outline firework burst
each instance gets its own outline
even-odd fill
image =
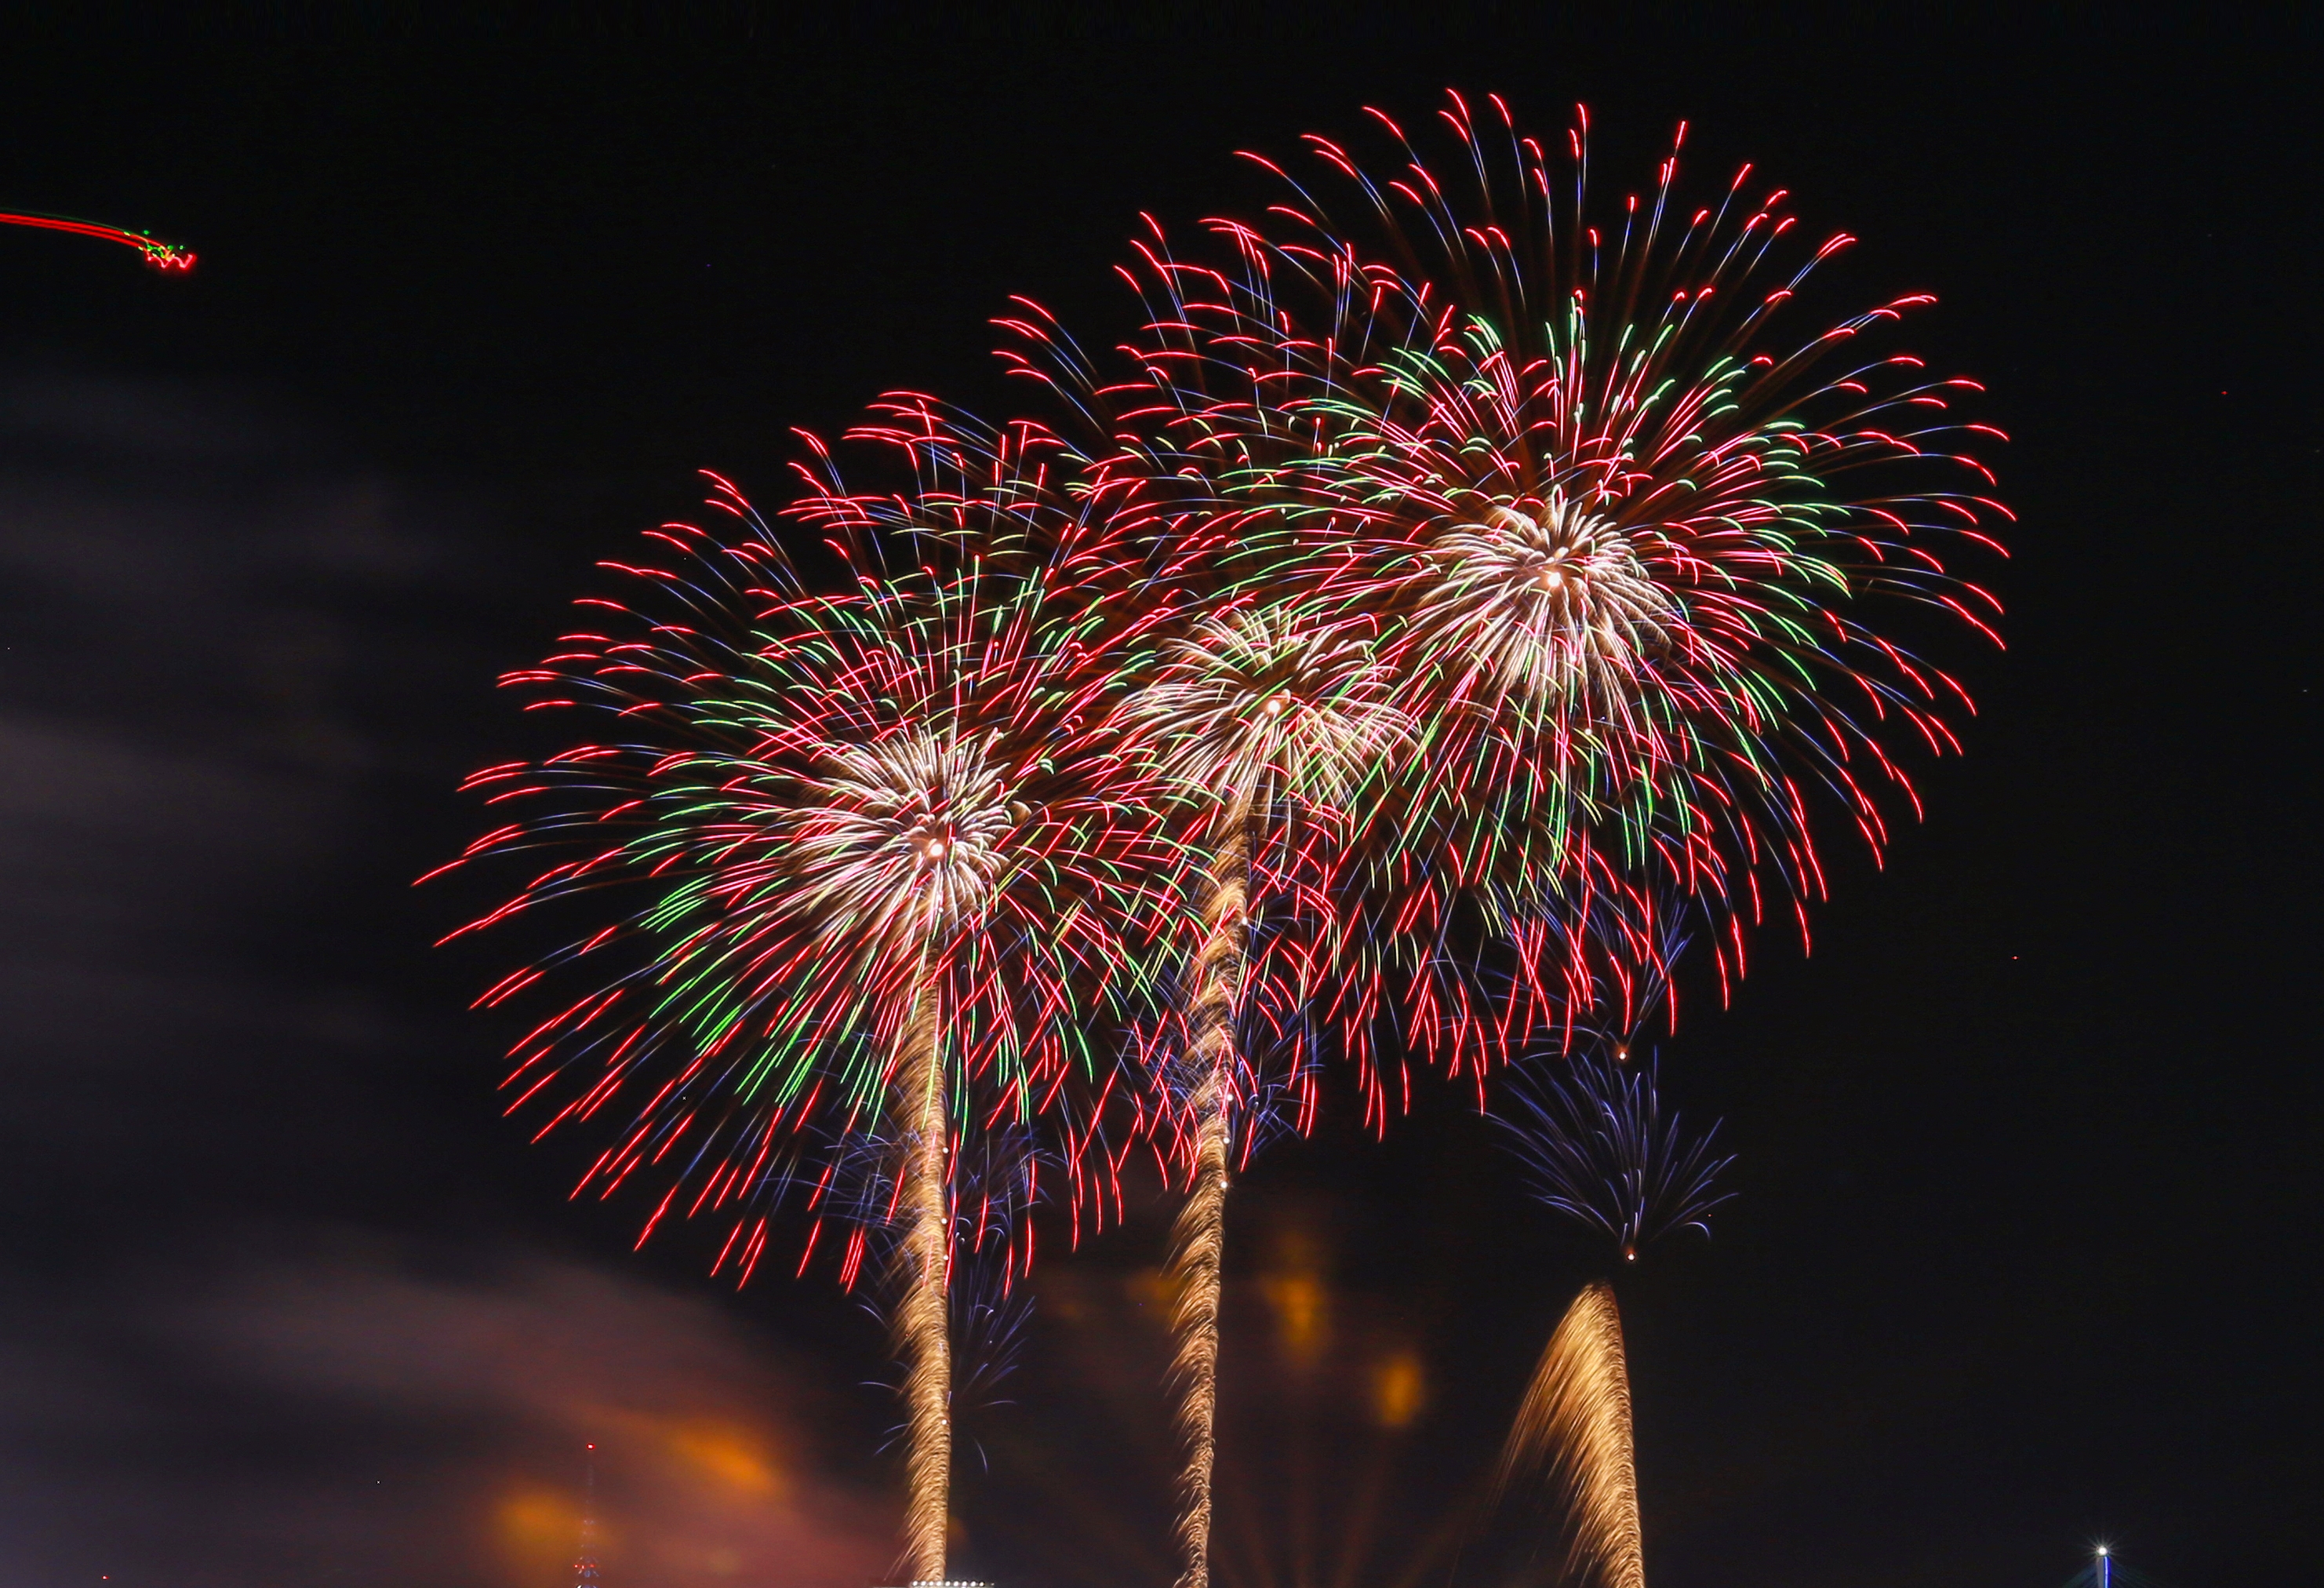
[[[1129,708],[1161,772],[1189,792],[1250,811],[1268,799],[1327,807],[1349,792],[1413,725],[1389,701],[1390,679],[1359,632],[1316,624],[1286,609],[1255,607],[1198,618],[1191,632],[1165,641],[1148,677],[1130,698]]]
[[[950,1453],[946,1284],[955,1246],[1012,1242],[1016,1271],[1029,1259],[1033,1159],[1007,1149],[1078,1080],[1105,1076],[1150,955],[1129,935],[1169,913],[1175,848],[1158,832],[1155,789],[1115,739],[1101,574],[1115,567],[1091,505],[1056,494],[1037,431],[986,432],[901,403],[863,433],[910,464],[908,481],[885,493],[851,492],[820,450],[786,517],[822,532],[845,570],[835,593],[810,591],[766,526],[723,481],[712,501],[736,527],[723,536],[674,525],[655,535],[661,567],[618,567],[641,597],[583,603],[594,622],[542,666],[511,677],[546,706],[599,708],[619,735],[477,775],[471,785],[532,814],[481,839],[466,858],[546,846],[564,854],[475,927],[534,913],[587,921],[582,935],[485,995],[497,1004],[549,975],[582,988],[518,1043],[509,1085],[544,1125],[611,1125],[612,1143],[582,1181],[607,1196],[635,1179],[662,1186],[646,1234],[671,1210],[729,1223],[715,1268],[747,1279],[765,1251],[770,1213],[789,1190],[824,1223],[839,1215],[846,1281],[882,1246],[894,1260],[911,1490],[906,1554],[916,1580],[943,1579]],[[936,552],[967,548],[948,573]]]
[[[1261,226],[1213,222],[1223,247],[1181,258],[1157,227],[1131,272],[1149,308],[1133,381],[1107,383],[1037,314],[1008,322],[1036,346],[1023,366],[1062,387],[1102,394],[1120,446],[1159,475],[1200,481],[1265,578],[1329,621],[1360,614],[1423,740],[1366,802],[1395,832],[1371,853],[1421,853],[1444,876],[1536,900],[1536,912],[1603,922],[1619,957],[1636,959],[1664,930],[1649,905],[1670,892],[1722,928],[1712,938],[1722,977],[1741,972],[1745,927],[1788,895],[1800,922],[1823,883],[1811,808],[1827,793],[1877,852],[1888,838],[1884,789],[1913,801],[1897,748],[1950,751],[1966,693],[1895,637],[1906,605],[1922,604],[1990,636],[1997,604],[1943,561],[2005,513],[1967,443],[1998,431],[1953,415],[1975,383],[1931,377],[1911,354],[1864,350],[1873,333],[1932,300],[1914,293],[1832,322],[1794,327],[1815,272],[1853,239],[1802,245],[1780,191],[1757,197],[1748,166],[1702,206],[1681,199],[1675,148],[1647,192],[1598,207],[1583,182],[1585,116],[1554,156],[1494,99],[1481,115],[1455,95],[1441,116],[1453,158],[1432,165],[1385,115],[1388,157],[1369,162],[1333,140],[1310,138],[1324,180],[1312,183],[1259,159],[1287,188]],[[1578,972],[1544,1017],[1594,983]]]
[[[1565,1059],[1546,1059],[1512,1070],[1505,1091],[1510,1105],[1496,1116],[1532,1179],[1535,1196],[1550,1209],[1611,1238],[1625,1261],[1635,1261],[1640,1248],[1682,1228],[1710,1234],[1709,1214],[1729,1196],[1715,1192],[1716,1178],[1734,1159],[1713,1156],[1717,1123],[1697,1137],[1686,1133],[1680,1115],[1663,1113],[1655,1060],[1634,1064],[1627,1043],[1587,1047]]]
[[[1545,503],[1493,503],[1471,522],[1452,522],[1428,543],[1431,569],[1414,595],[1415,644],[1443,654],[1471,653],[1491,681],[1490,688],[1517,697],[1554,703],[1580,693],[1598,713],[1618,711],[1630,694],[1630,679],[1648,657],[1667,651],[1675,604],[1650,577],[1628,537],[1606,520],[1592,517],[1554,491]]]

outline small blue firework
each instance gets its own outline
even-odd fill
[[[1732,1195],[1715,1191],[1715,1181],[1734,1158],[1713,1155],[1718,1122],[1697,1137],[1687,1133],[1677,1113],[1663,1115],[1654,1058],[1634,1066],[1628,1040],[1606,1040],[1563,1059],[1544,1058],[1513,1068],[1506,1090],[1508,1106],[1496,1116],[1531,1176],[1533,1195],[1548,1207],[1615,1239],[1625,1261],[1635,1261],[1640,1248],[1678,1229],[1697,1229],[1709,1238],[1709,1213]]]

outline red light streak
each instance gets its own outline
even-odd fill
[[[192,250],[157,241],[148,235],[67,217],[28,213],[0,212],[0,223],[81,235],[125,245],[140,251],[149,266],[164,272],[191,272],[198,256]]]

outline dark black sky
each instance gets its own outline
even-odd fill
[[[1106,272],[1140,209],[1190,222],[1242,192],[1230,152],[1352,125],[1365,102],[1421,116],[1446,84],[1502,93],[1544,126],[1590,103],[1601,184],[1646,171],[1682,116],[1702,180],[1754,160],[1815,228],[1854,232],[1863,293],[1936,290],[1913,346],[1989,383],[2015,531],[2006,658],[1962,656],[1984,709],[1884,871],[1842,863],[1810,959],[1770,934],[1734,1007],[1698,995],[1665,1065],[1686,1108],[1724,1114],[1741,1162],[1716,1237],[1625,1278],[1651,1573],[1660,1588],[2060,1584],[2099,1537],[2176,1588],[2309,1577],[2317,1469],[2314,952],[2319,483],[2316,30],[2220,8],[1983,24],[1836,19],[1776,6],[1684,14],[1201,7],[1121,25],[1050,20],[424,30],[384,22],[281,32],[154,16],[84,33],[26,24],[0,42],[0,203],[142,226],[200,251],[195,276],[163,280],[105,244],[0,228],[0,1582],[49,1587],[559,1583],[579,1440],[604,1445],[613,1584],[860,1583],[884,1564],[894,1509],[879,1330],[821,1283],[715,1289],[685,1233],[630,1254],[641,1209],[567,1205],[581,1142],[531,1148],[495,1114],[497,1025],[462,1009],[494,962],[425,947],[475,898],[406,887],[476,828],[450,785],[521,740],[492,675],[535,656],[597,557],[694,504],[702,465],[776,497],[793,424],[832,429],[881,388],[908,383],[999,407],[984,322],[1014,291],[1118,324]],[[1376,1148],[1342,1121],[1264,1161],[1240,1193],[1227,1390],[1224,1588],[1443,1582],[1450,1535],[1546,1331],[1594,1260],[1523,1203],[1475,1119],[1440,1095]],[[991,1464],[963,1486],[964,1565],[1018,1588],[1165,1582],[1161,1344],[1140,1299],[1160,1233],[1152,1218],[1047,1269],[1011,1405],[969,1417]],[[1421,1363],[1427,1399],[1408,1426],[1377,1428],[1369,1385],[1399,1357]],[[1281,1300],[1316,1284],[1329,1331],[1303,1353],[1280,1338]]]

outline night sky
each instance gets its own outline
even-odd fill
[[[0,45],[0,203],[150,229],[201,254],[187,279],[98,241],[0,227],[0,1580],[14,1588],[548,1587],[569,1580],[583,1441],[600,1444],[607,1584],[862,1586],[887,1568],[900,1501],[881,1328],[824,1275],[714,1285],[702,1230],[630,1250],[649,1204],[567,1202],[587,1139],[530,1145],[493,1092],[515,1017],[467,1013],[497,950],[428,946],[485,900],[469,882],[408,885],[482,829],[456,780],[535,744],[493,676],[540,656],[598,559],[699,503],[698,466],[779,500],[796,425],[829,432],[898,385],[1006,411],[986,321],[1024,291],[1102,338],[1131,316],[1109,272],[1142,209],[1185,226],[1254,192],[1231,152],[1354,127],[1367,102],[1419,120],[1448,85],[1503,95],[1545,132],[1588,102],[1600,196],[1646,181],[1681,117],[1697,184],[1753,160],[1813,230],[1861,236],[1844,279],[1861,300],[1937,291],[1904,345],[1987,383],[2014,531],[2006,656],[1951,645],[1980,703],[1965,758],[1919,770],[1928,815],[1877,871],[1840,838],[1812,957],[1771,929],[1733,1005],[1690,983],[1666,1090],[1741,1155],[1712,1242],[1676,1242],[1623,1276],[1650,1576],[1658,1588],[2059,1588],[2100,1540],[2172,1588],[2312,1579],[2317,1497],[2316,646],[2319,549],[2317,30],[2221,7],[1978,28],[1824,20],[1775,5],[1589,25],[1577,9],[1190,8],[1119,26],[1030,14],[972,27],[908,15],[802,32],[762,23],[423,31],[386,21],[279,31],[144,18],[106,34],[13,24]],[[1533,1205],[1462,1094],[1430,1088],[1379,1145],[1341,1094],[1314,1140],[1271,1150],[1236,1194],[1222,1436],[1221,1588],[1366,1588],[1545,1580],[1520,1546],[1454,1553],[1535,1353],[1600,1254]],[[1166,1584],[1170,1457],[1152,1280],[1167,1206],[1071,1255],[1053,1238],[1015,1372],[964,1416],[956,1571],[1024,1588]],[[1420,1399],[1391,1410],[1379,1389],[1397,1362]]]

